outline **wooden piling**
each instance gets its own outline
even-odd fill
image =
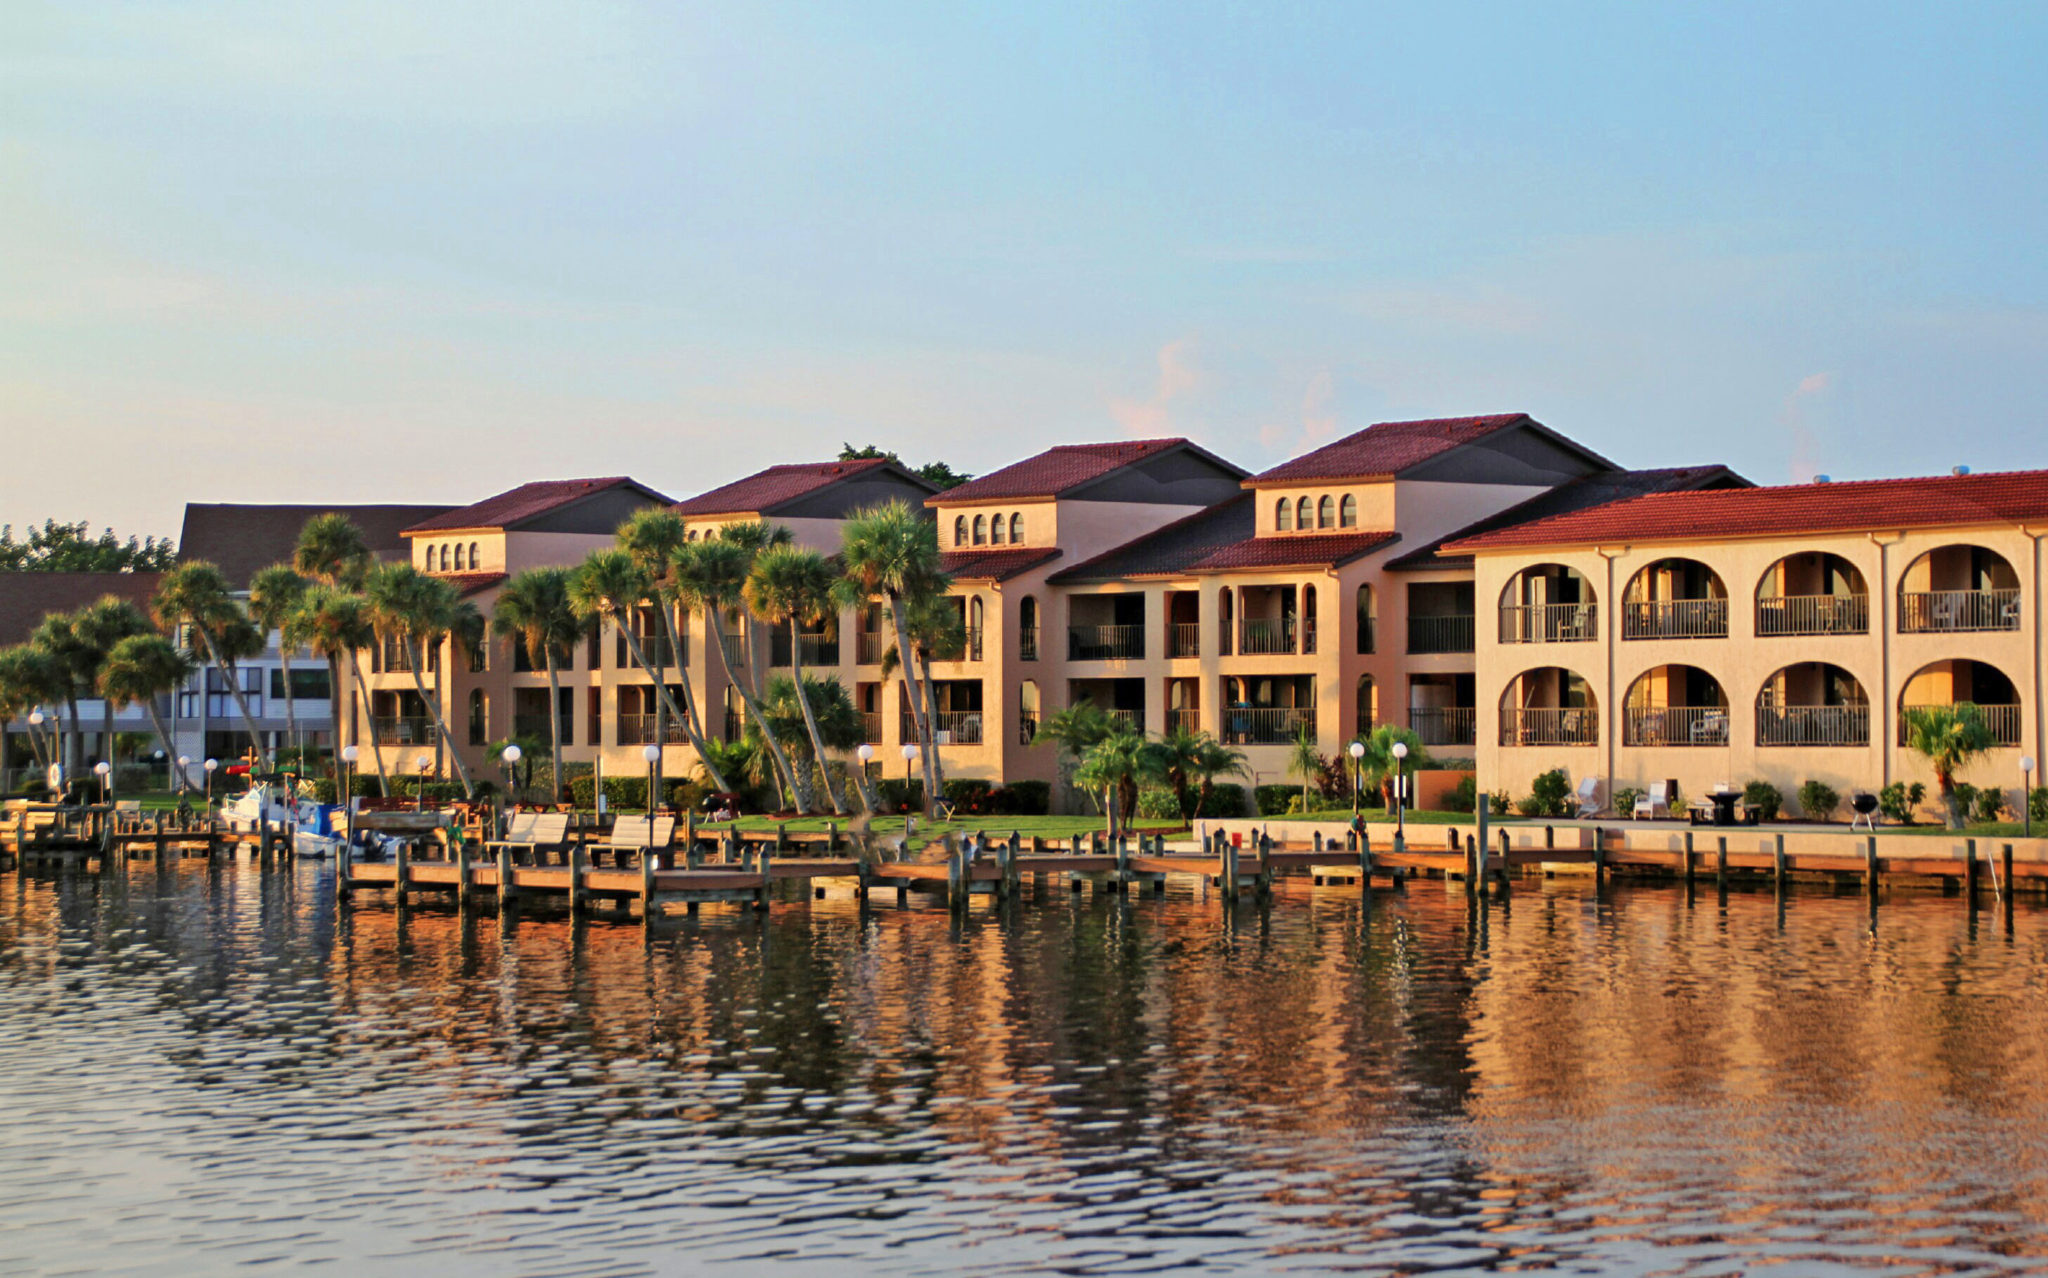
[[[1726,836],[1717,836],[1716,865],[1716,887],[1724,890],[1727,886],[1728,864],[1728,841]]]
[[[1866,837],[1865,853],[1866,873],[1865,879],[1867,892],[1874,906],[1879,890],[1878,876],[1879,872],[1878,841],[1875,835]]]
[[[1479,891],[1484,892],[1486,856],[1490,810],[1490,796],[1482,793],[1477,796],[1475,807],[1475,833],[1467,850],[1466,859],[1468,888],[1476,885]]]
[[[657,913],[655,898],[655,859],[650,848],[640,857],[640,899],[643,921],[651,924]]]
[[[570,847],[568,861],[568,905],[572,918],[584,911],[584,873],[587,863],[588,853],[585,845],[579,842]]]
[[[773,883],[772,874],[772,858],[770,849],[764,843],[759,852],[759,872],[762,878],[762,883],[756,890],[754,906],[756,910],[765,910],[768,906],[770,889]]]
[[[1773,862],[1774,889],[1782,894],[1787,881],[1787,860],[1785,848],[1785,836],[1778,832],[1774,837]]]
[[[412,843],[408,838],[399,843],[396,858],[395,893],[397,902],[401,904],[407,902],[410,877],[410,867]]]
[[[498,891],[501,908],[516,899],[517,889],[514,880],[514,869],[511,845],[500,845],[497,855]]]
[[[1684,859],[1684,881],[1689,886],[1695,882],[1696,873],[1694,841],[1694,835],[1690,830],[1683,835],[1684,841],[1683,853]]]

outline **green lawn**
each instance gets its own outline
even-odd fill
[[[1405,821],[1410,824],[1435,825],[1472,825],[1476,820],[1474,813],[1459,813],[1434,810],[1408,810],[1405,815]],[[1292,814],[1255,818],[1259,820],[1279,822],[1302,821],[1349,823],[1351,816],[1349,809],[1336,809],[1308,814]],[[1362,814],[1369,824],[1393,824],[1396,817],[1390,812],[1377,808],[1364,810]],[[1539,819],[1489,814],[1489,824],[1507,824]]]

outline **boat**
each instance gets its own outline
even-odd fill
[[[342,844],[344,815],[341,807],[292,796],[283,786],[260,781],[220,809],[230,828],[239,831],[257,831],[265,825],[288,836],[300,859],[324,859],[335,854]]]

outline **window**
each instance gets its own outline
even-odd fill
[[[1305,531],[1313,529],[1311,499],[1303,495],[1296,504],[1296,523],[1299,529]]]
[[[1347,494],[1342,497],[1339,508],[1339,527],[1344,528],[1355,528],[1357,524],[1357,503],[1355,495]]]
[[[1330,495],[1323,495],[1318,504],[1318,529],[1334,528],[1336,524],[1334,499]]]
[[[686,533],[687,540],[694,542],[698,539],[698,534],[696,530],[692,529]]]
[[[307,668],[294,667],[291,672],[291,696],[294,701],[325,700],[329,695],[329,672],[321,667]],[[284,673],[282,669],[273,668],[270,672],[270,696],[274,699],[283,699],[286,695]]]
[[[439,571],[446,572],[450,570],[450,556],[451,552],[449,544],[442,544],[439,551]]]
[[[1358,586],[1356,597],[1356,653],[1369,654],[1375,652],[1376,601],[1374,588],[1369,582]]]
[[[990,533],[992,545],[1001,545],[1005,543],[1005,517],[999,513],[992,518]]]
[[[976,515],[973,522],[973,545],[985,545],[987,540],[986,515]]]
[[[454,561],[454,566],[456,571],[461,572],[465,567],[465,553],[463,545],[459,543],[455,546]]]
[[[487,702],[484,692],[480,689],[471,689],[468,700],[468,727],[469,745],[476,746],[487,744],[489,739],[487,733]]]
[[[956,546],[965,545],[967,541],[967,523],[965,515],[956,517],[954,528],[954,542]]]
[[[1293,506],[1291,501],[1283,497],[1277,501],[1275,509],[1275,520],[1276,530],[1282,532],[1291,531],[1293,526],[1292,515]]]
[[[480,569],[479,544],[473,541],[469,546],[469,559],[471,572]]]
[[[1021,544],[1024,539],[1024,525],[1021,513],[1014,513],[1009,516],[1010,544]]]

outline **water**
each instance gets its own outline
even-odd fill
[[[337,919],[325,871],[301,865],[295,878],[198,864],[0,883],[0,1272],[196,1273],[278,1262],[435,1273],[1226,1272],[2011,1273],[2048,1271],[2048,917],[2024,903],[2012,923],[1939,895],[1888,899],[1873,934],[1861,898],[1812,893],[1685,897],[1684,888],[1533,884],[1473,925],[1460,896],[1428,883],[1400,895],[1288,885],[1268,912],[1178,894],[1121,905],[1052,891],[1004,919],[804,901],[643,930],[531,911],[515,920],[365,904]]]

